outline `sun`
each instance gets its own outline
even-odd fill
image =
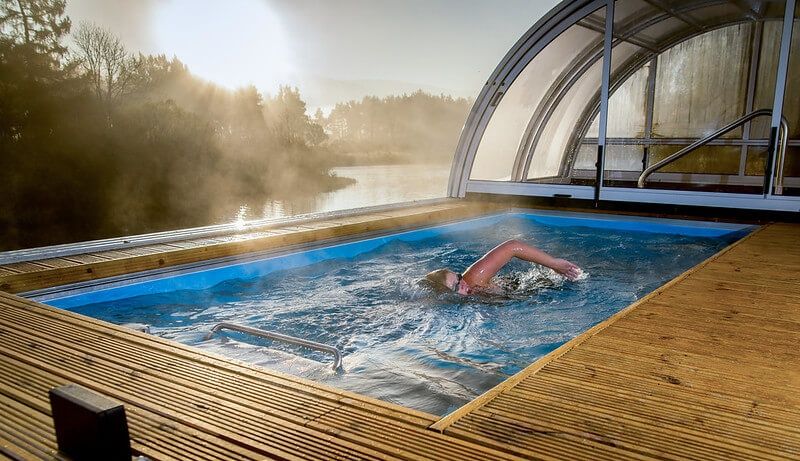
[[[291,72],[289,47],[280,21],[264,0],[234,0],[223,2],[216,0],[169,0],[159,3],[152,22],[153,34],[157,48],[169,57],[176,56],[187,65],[193,74],[231,89],[253,84],[262,91],[274,92],[280,84],[288,84]]]

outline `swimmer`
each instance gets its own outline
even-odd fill
[[[539,264],[548,267],[573,282],[581,275],[582,271],[578,266],[564,259],[554,258],[546,253],[532,246],[518,240],[509,240],[494,248],[479,259],[461,274],[448,269],[440,269],[428,273],[425,278],[437,286],[443,286],[449,290],[462,295],[467,295],[477,292],[491,293],[499,291],[499,287],[492,283],[491,278],[514,257]]]

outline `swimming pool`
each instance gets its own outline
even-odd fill
[[[445,414],[482,393],[514,373],[747,233],[751,227],[738,225],[537,211],[498,214],[461,222],[273,256],[255,256],[251,260],[180,271],[168,277],[147,274],[82,290],[51,293],[35,299],[48,304],[115,323],[148,323],[153,334],[253,363],[436,414]],[[578,282],[566,282],[548,270],[516,260],[500,273],[510,289],[506,296],[472,297],[432,293],[416,283],[426,272],[446,265],[460,271],[489,249],[508,238],[519,238],[582,266],[588,276]],[[344,352],[344,372],[332,372],[328,356],[235,333],[218,334],[207,340],[205,335],[219,321],[276,331],[335,346]]]

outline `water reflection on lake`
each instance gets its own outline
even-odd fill
[[[271,200],[264,204],[261,216],[256,216],[257,210],[251,210],[250,218],[270,218],[288,216],[306,213],[330,211],[443,197],[445,197],[450,167],[449,163],[438,165],[387,165],[338,167],[331,170],[337,176],[351,178],[357,182],[337,190],[310,196],[301,196],[282,199]]]

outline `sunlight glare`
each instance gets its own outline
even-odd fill
[[[291,70],[288,43],[278,17],[269,9],[269,5],[264,0],[236,0],[225,2],[206,0],[171,0],[161,3],[154,15],[153,26],[153,35],[159,50],[169,57],[176,56],[187,65],[193,74],[231,89],[253,84],[263,92],[275,92],[279,84],[287,84]]]

